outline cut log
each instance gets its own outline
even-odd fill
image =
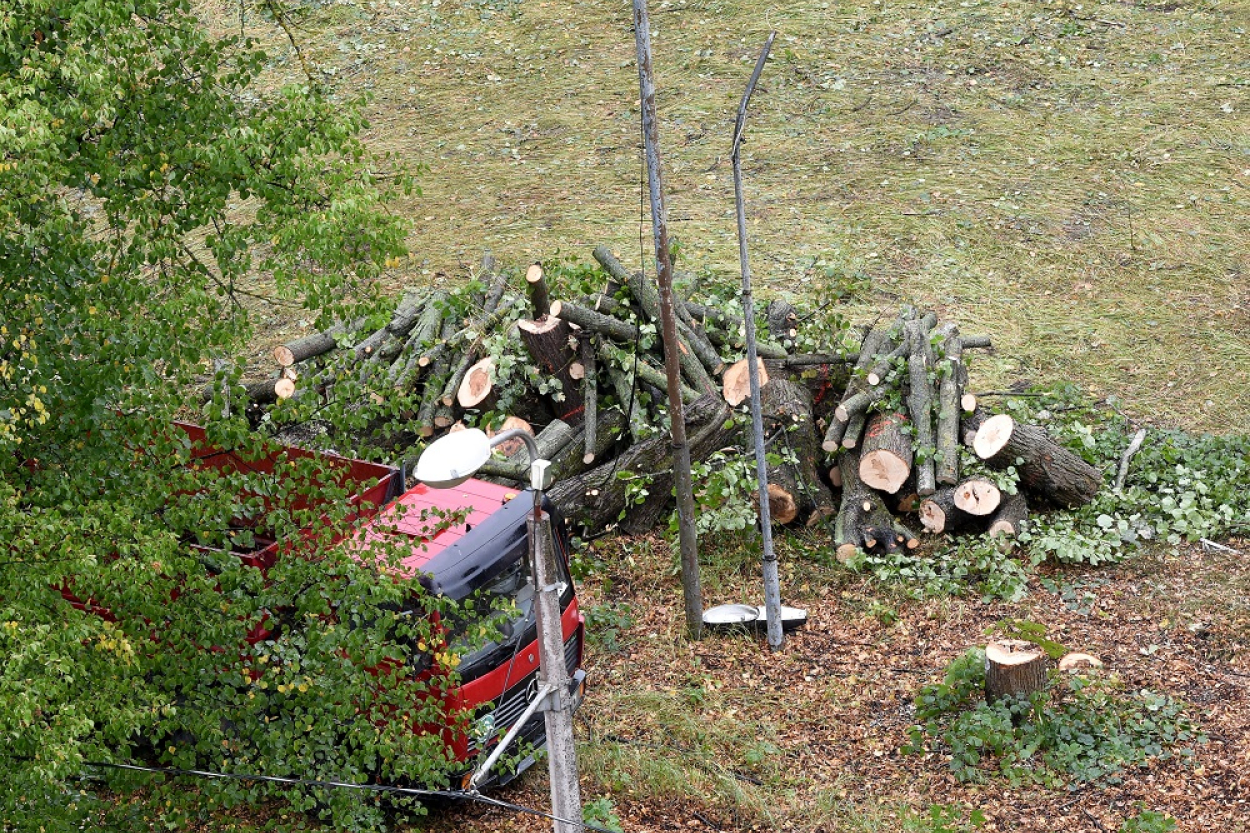
[[[954,502],[959,509],[969,514],[981,517],[988,516],[996,511],[1001,502],[1001,492],[995,484],[987,479],[979,477],[972,477],[964,480],[954,488]]]
[[[919,511],[922,526],[928,532],[936,534],[957,532],[980,523],[984,523],[984,519],[970,515],[957,507],[955,501],[955,488],[947,486],[940,488],[933,494],[921,500]]]
[[[728,367],[725,371],[722,378],[722,390],[725,401],[732,407],[736,407],[749,398],[750,394],[749,371],[749,364],[747,359],[741,359]],[[757,369],[761,388],[768,383],[770,378],[763,359],[757,359]]]
[[[541,374],[558,383],[558,390],[553,390],[548,396],[557,417],[575,426],[580,424],[583,418],[584,401],[582,387],[572,374],[571,367],[577,360],[576,340],[568,322],[554,315],[548,315],[537,321],[523,320],[516,322],[522,343],[538,367]]]
[[[274,358],[280,366],[287,367],[334,350],[338,345],[339,339],[354,332],[365,325],[367,318],[360,318],[353,322],[336,324],[326,330],[308,335],[277,347],[273,351]]]
[[[294,395],[296,387],[295,380],[285,376],[274,382],[274,393],[278,399],[289,399]]]
[[[797,337],[797,312],[792,304],[783,300],[777,299],[770,302],[766,309],[766,319],[768,331],[773,340],[784,345]]]
[[[261,381],[241,382],[236,384],[228,385],[225,389],[227,396],[234,397],[241,392],[248,403],[252,405],[263,405],[272,404],[279,399],[278,386],[281,382],[291,384],[292,394],[294,387],[290,380],[282,379],[269,379]],[[201,404],[211,401],[215,392],[213,383],[209,383],[201,389],[200,398]],[[289,398],[289,395],[281,398]]]
[[[550,315],[560,318],[584,329],[621,343],[635,343],[641,336],[636,326],[613,316],[576,303],[565,301],[556,301],[551,304]]]
[[[579,352],[583,368],[582,389],[584,413],[583,463],[588,466],[593,463],[597,454],[599,428],[597,362],[595,338],[593,333],[586,332],[581,335],[579,342]]]
[[[529,482],[530,470],[530,456],[527,448],[523,446],[506,459],[491,458],[478,470],[482,475],[524,483]],[[567,446],[574,442],[576,433],[573,428],[561,420],[554,420],[535,436],[534,440],[540,459],[551,461]]]
[[[960,403],[963,380],[962,351],[958,328],[952,323],[939,328],[942,334],[942,358],[938,366],[939,383],[937,413],[935,423],[935,481],[940,484],[953,485],[958,482],[960,471],[959,448]]]
[[[867,486],[893,494],[908,480],[913,461],[912,441],[907,432],[908,418],[900,413],[876,413],[868,422],[864,437],[858,467],[860,478]]]
[[[830,489],[818,478],[817,465],[819,454],[818,438],[811,410],[811,395],[806,389],[785,379],[774,379],[761,388],[761,412],[763,416],[765,436],[775,437],[770,447],[777,461],[766,465],[771,507],[774,502],[792,507],[771,518],[778,524],[806,521],[816,515],[818,520],[834,513],[834,503]],[[790,496],[788,501],[781,500],[778,491]]]
[[[933,411],[935,399],[933,384],[930,378],[930,371],[934,366],[934,358],[929,339],[929,331],[924,327],[924,319],[908,322],[906,329],[906,339],[911,348],[908,358],[908,392],[906,401],[914,429],[914,445],[918,458],[915,462],[917,491],[922,496],[933,494],[936,490],[934,418]]]
[[[630,506],[626,517],[641,526],[649,519],[652,524],[669,505],[672,492],[671,439],[666,432],[653,434],[631,445],[618,456],[576,476],[555,483],[547,494],[574,524],[585,529],[601,532],[618,522],[628,505],[627,481],[619,475],[628,472],[649,475],[648,496],[643,505]],[[728,418],[731,412],[718,394],[701,397],[685,409],[685,420],[692,459],[703,459],[716,450],[731,444],[737,430],[737,424]]]
[[[842,487],[842,501],[836,517],[833,539],[837,560],[846,564],[858,551],[887,553],[917,547],[919,543],[914,534],[894,518],[883,503],[879,494],[865,485],[859,478],[858,461],[854,455],[843,453],[838,462]]]
[[[497,395],[494,384],[495,364],[493,359],[488,356],[470,366],[456,392],[456,401],[462,409],[488,410]]]
[[[993,703],[1007,696],[1026,697],[1046,689],[1048,663],[1046,655],[1038,645],[1022,640],[1004,639],[991,642],[986,646],[986,675],[985,692],[987,702]]]
[[[1074,672],[1099,669],[1103,667],[1103,662],[1097,657],[1091,654],[1082,652],[1071,652],[1062,657],[1058,664],[1058,670],[1062,672]]]
[[[850,417],[843,430],[841,441],[841,446],[845,449],[855,449],[859,444],[864,432],[864,428],[867,421],[867,412],[861,411]]]
[[[528,267],[525,277],[528,287],[529,296],[534,319],[540,320],[549,314],[551,306],[550,296],[545,281],[543,268],[540,263],[535,263]]]
[[[512,430],[520,430],[534,437],[534,433],[531,423],[518,416],[507,416],[497,431],[487,431],[488,435],[492,437],[496,434],[500,434]],[[505,458],[511,458],[516,452],[525,447],[524,440],[515,437],[502,442],[493,449],[494,453]]]
[[[998,509],[994,514],[987,530],[987,535],[992,538],[997,537],[1003,538],[1007,541],[1014,541],[1021,530],[1023,522],[1028,518],[1028,507],[1026,499],[1020,494],[1005,496]]]
[[[1073,508],[1091,502],[1102,484],[1101,473],[1074,453],[1056,443],[1044,429],[1034,426],[1018,425],[1010,415],[1000,414],[987,419],[976,432],[972,446],[976,454],[995,469],[1015,465],[1020,478],[1020,485],[1034,501],[1061,508]]]

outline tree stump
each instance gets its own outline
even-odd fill
[[[986,646],[986,678],[985,689],[987,702],[992,703],[1006,696],[1017,696],[1026,697],[1032,693],[1045,690],[1047,681],[1047,657],[1043,650],[1033,643],[1016,639],[1004,639],[991,642]]]

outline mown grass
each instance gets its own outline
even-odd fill
[[[1250,423],[1250,294],[1246,286],[1250,162],[1247,28],[1250,10],[1245,2],[1073,2],[766,3],[696,0],[652,4],[651,15],[670,218],[688,267],[730,284],[738,279],[728,147],[734,112],[752,63],[770,28],[780,33],[753,104],[744,159],[754,273],[769,293],[803,296],[802,278],[818,260],[872,277],[874,293],[851,311],[862,321],[900,300],[915,300],[995,339],[996,353],[975,359],[974,386],[1071,379],[1096,396],[1116,396],[1135,418],[1196,429],[1231,431]],[[370,144],[408,162],[428,165],[421,197],[396,208],[414,219],[412,264],[393,277],[396,284],[461,273],[489,247],[503,263],[519,264],[570,254],[587,259],[594,243],[608,242],[632,264],[648,263],[635,67],[629,3],[572,4],[527,0],[338,0],[310,5],[299,37],[327,80],[344,92],[372,93]]]

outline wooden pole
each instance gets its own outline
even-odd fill
[[[642,119],[660,299],[661,328],[664,347],[675,485],[679,523],[679,547],[686,622],[689,636],[700,639],[702,630],[702,608],[690,454],[685,432],[679,359],[681,349],[677,331],[672,288],[672,267],[667,232],[667,218],[660,170],[659,145],[648,16],[646,0],[634,0],[633,7]]]

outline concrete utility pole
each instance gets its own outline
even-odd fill
[[[527,523],[530,538],[534,546],[534,577],[537,593],[537,623],[539,634],[540,681],[551,699],[544,715],[546,731],[554,833],[578,833],[583,830],[579,780],[572,722],[574,709],[565,660],[560,607],[561,587],[552,538],[550,518],[540,507],[541,491],[536,489],[536,505]]]
[[[690,453],[685,430],[679,359],[680,343],[678,338],[672,288],[672,267],[667,232],[667,218],[663,192],[658,146],[659,142],[646,0],[633,0],[634,24],[640,85],[641,114],[648,176],[660,306],[660,312],[669,408],[674,477],[679,523],[679,549],[687,631],[692,638],[700,639],[702,627],[702,603],[698,559]]]

